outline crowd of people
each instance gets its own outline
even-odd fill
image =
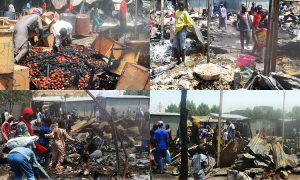
[[[56,168],[64,168],[61,165],[64,159],[64,155],[65,141],[67,139],[73,142],[77,140],[69,136],[66,130],[67,123],[66,119],[62,119],[58,121],[58,127],[54,128],[52,132],[50,132],[50,127],[53,122],[52,117],[47,115],[42,119],[45,121],[37,122],[36,123],[37,126],[41,125],[39,135],[39,143],[35,141],[35,142],[25,147],[17,147],[12,149],[8,149],[7,147],[2,148],[0,152],[9,153],[7,160],[15,174],[15,179],[22,179],[23,174],[26,174],[27,179],[31,179],[35,178],[40,179],[39,172],[37,171],[37,167],[42,165],[46,166],[50,166],[54,165],[54,162],[57,161]],[[2,142],[5,143],[10,139],[14,137],[27,137],[34,136],[33,132],[34,128],[34,124],[32,121],[35,114],[33,110],[27,107],[24,110],[22,115],[17,124],[16,131],[12,137],[11,132],[10,124],[14,119],[13,115],[8,115],[5,120],[1,127],[2,137]],[[49,161],[49,156],[50,150],[49,143],[49,139],[54,139],[54,143],[53,154],[51,161]],[[38,118],[41,118],[42,112],[41,114],[37,108],[36,114]],[[41,122],[45,124],[42,125]],[[31,162],[33,167],[31,167]],[[68,123],[69,126],[69,120]]]

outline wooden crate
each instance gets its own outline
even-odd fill
[[[0,90],[29,90],[29,68],[27,67],[22,66],[18,65],[15,65],[14,68],[14,72],[13,72],[9,74],[1,74],[0,77]]]
[[[13,72],[14,64],[14,49],[12,37],[14,32],[8,29],[0,29],[0,65],[1,63],[0,70],[0,74],[6,74],[11,73]]]
[[[150,78],[149,69],[139,65],[128,63],[126,63],[126,64],[123,71],[119,81],[118,82],[116,86],[116,90],[149,90],[150,88]]]

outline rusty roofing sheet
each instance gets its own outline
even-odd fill
[[[296,156],[295,154],[291,155],[286,155],[282,147],[279,142],[276,143],[272,144],[273,152],[273,156],[276,170],[283,169],[289,167],[296,167],[298,165],[298,161]]]
[[[260,136],[257,135],[253,137],[247,146],[247,148],[249,148],[254,154],[259,156],[265,159],[271,160],[269,156],[268,156],[270,152],[271,148],[271,145],[264,140],[258,137]]]

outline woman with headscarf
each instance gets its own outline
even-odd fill
[[[24,110],[22,115],[23,119],[18,123],[15,136],[20,137],[27,137],[34,136],[33,131],[32,132],[33,126],[34,128],[32,121],[31,123],[34,114],[33,110],[27,107]],[[35,149],[35,153],[37,154],[41,154],[47,150],[47,149],[40,145],[35,141],[30,147],[31,149]]]
[[[9,140],[10,126],[10,124],[13,120],[14,119],[12,115],[9,115],[4,122],[1,127],[2,137],[2,142],[5,143]]]
[[[200,125],[200,129],[201,129],[199,134],[200,144],[206,143],[206,132],[204,128],[203,129],[203,125]]]

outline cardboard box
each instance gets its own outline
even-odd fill
[[[126,64],[123,71],[119,81],[118,82],[116,86],[116,90],[149,90],[150,88],[150,78],[149,69],[139,65],[128,63],[126,63]]]
[[[14,67],[14,72],[9,74],[1,74],[0,77],[0,90],[29,90],[29,68],[27,67],[16,65]]]
[[[0,29],[0,65],[1,63],[0,70],[0,74],[6,74],[11,73],[13,72],[14,64],[14,49],[12,37],[13,33],[14,32],[8,29]]]

